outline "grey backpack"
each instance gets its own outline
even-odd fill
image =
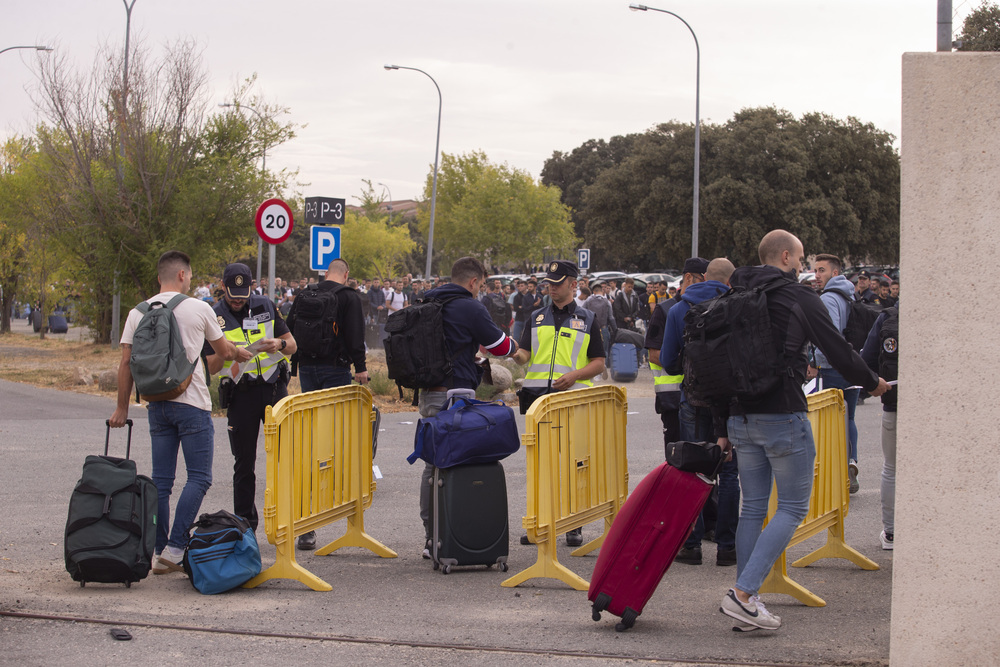
[[[188,296],[179,293],[166,303],[158,302],[142,302],[135,307],[143,315],[134,333],[130,361],[130,367],[137,391],[143,400],[150,402],[171,400],[184,393],[191,381],[197,361],[189,361],[183,343],[173,309]]]

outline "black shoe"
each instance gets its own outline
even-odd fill
[[[520,544],[523,545],[527,546],[531,544],[527,534],[523,534],[520,538]]]
[[[717,566],[731,566],[737,564],[737,559],[735,547],[731,549],[724,549],[720,547],[717,551],[717,560],[716,562]]]
[[[566,542],[567,546],[576,547],[582,546],[583,542],[582,532],[582,528],[578,528],[566,533]]]
[[[299,536],[296,543],[296,548],[300,550],[314,550],[316,547],[316,534],[314,530]]]
[[[682,548],[678,553],[674,561],[677,562],[693,565],[698,565],[702,564],[702,551],[700,547],[697,546],[692,548]]]
[[[702,539],[705,541],[714,542],[716,535],[714,529],[707,529],[704,534]]]

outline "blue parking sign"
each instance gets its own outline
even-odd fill
[[[584,271],[589,270],[590,266],[590,249],[578,249],[578,266],[579,270]]]
[[[341,257],[341,227],[314,225],[310,227],[310,270],[321,272],[326,271],[331,261]]]

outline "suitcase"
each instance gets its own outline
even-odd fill
[[[125,459],[108,456],[111,423],[106,422],[107,429],[104,456],[91,455],[86,457],[82,475],[71,496],[64,541],[64,555],[67,572],[83,587],[88,582],[123,583],[128,587],[147,576],[151,568],[154,551],[157,504],[157,491],[151,479],[137,474],[135,462],[129,459],[132,425],[132,420],[128,420],[128,441]]]
[[[66,318],[61,315],[50,315],[48,319],[48,327],[49,333],[58,334],[64,334],[68,332],[68,324]]]
[[[612,379],[617,382],[632,382],[637,378],[638,372],[637,351],[635,346],[629,343],[615,343],[611,348],[610,355]]]
[[[598,621],[605,610],[622,617],[615,629],[620,632],[632,627],[690,533],[704,505],[715,485],[709,478],[696,473],[684,472],[664,463],[647,475],[631,494],[617,515],[600,551],[587,597],[592,603],[592,619]]]
[[[448,574],[453,566],[478,565],[498,565],[501,571],[508,571],[509,535],[507,494],[504,470],[499,461],[488,463],[461,465],[443,469],[436,468],[432,481],[434,486],[432,516],[432,546],[431,553],[435,570],[440,568],[443,574]]]

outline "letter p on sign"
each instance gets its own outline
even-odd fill
[[[310,269],[319,272],[326,271],[330,262],[341,257],[341,228],[315,225],[310,227]]]

